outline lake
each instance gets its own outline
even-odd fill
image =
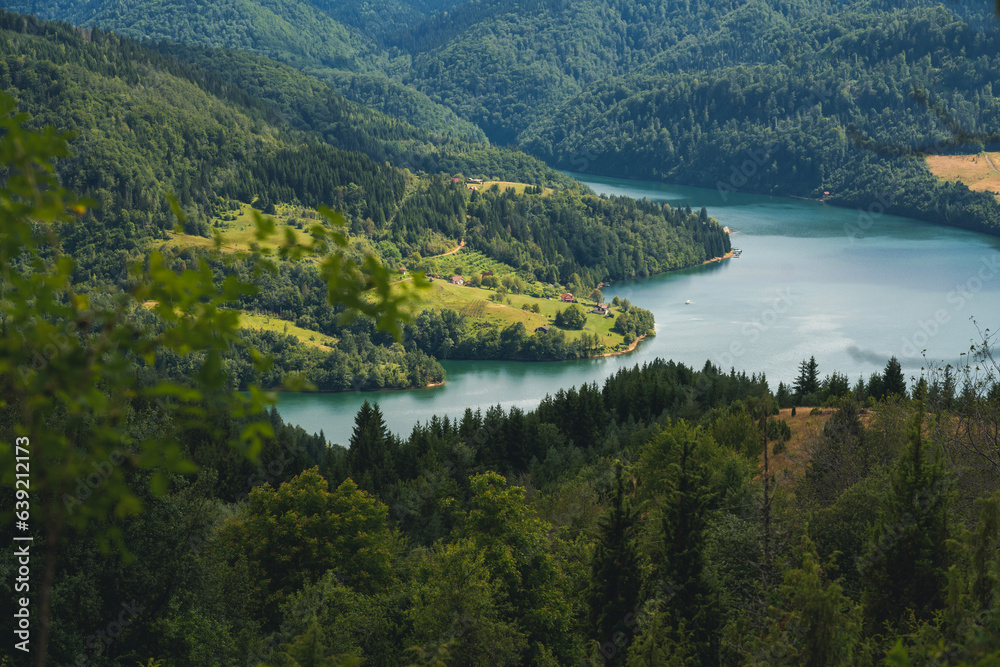
[[[709,214],[730,228],[732,244],[743,251],[739,258],[650,278],[616,283],[602,291],[609,302],[615,294],[655,313],[657,333],[629,355],[571,362],[481,362],[443,361],[448,380],[443,387],[408,391],[323,394],[283,394],[277,407],[284,420],[316,433],[322,430],[329,441],[347,445],[356,412],[364,400],[379,403],[390,430],[406,438],[415,424],[434,415],[458,417],[466,410],[495,405],[531,409],[548,393],[582,383],[601,382],[618,369],[663,357],[701,368],[707,359],[724,368],[765,374],[773,390],[780,380],[791,384],[802,360],[815,355],[822,376],[838,370],[853,381],[881,370],[892,355],[898,357],[908,378],[918,376],[927,363],[957,365],[979,335],[972,320],[995,331],[1000,307],[1000,238],[882,214],[879,201],[862,210],[837,208],[818,202],[572,174],[599,193],[665,201],[678,206],[707,207]]]

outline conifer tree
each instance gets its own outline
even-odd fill
[[[775,397],[778,407],[782,409],[785,408],[793,407],[793,401],[791,393],[788,388],[783,382],[779,382],[779,385]]]
[[[828,572],[834,569],[833,563],[821,565],[814,543],[804,534],[801,545],[799,565],[786,571],[780,591],[782,603],[770,609],[770,626],[751,663],[764,665],[785,664],[806,665],[810,667],[824,667],[850,664],[851,652],[858,633],[858,615],[850,600],[844,593],[839,581],[830,579]]]
[[[901,367],[900,363],[894,355],[887,363],[882,375],[884,396],[888,397],[893,395],[902,396],[907,396],[906,382]]]
[[[943,605],[947,570],[951,561],[948,543],[950,533],[948,508],[951,495],[950,482],[938,452],[932,443],[926,441],[923,430],[925,385],[918,389],[917,405],[909,444],[898,465],[882,517],[871,535],[867,549],[859,565],[865,586],[866,629],[869,634],[878,634],[885,626],[896,627],[912,613],[918,619],[925,619]]]
[[[349,467],[350,475],[360,487],[377,494],[382,492],[395,478],[391,453],[392,437],[385,424],[383,416],[377,403],[372,406],[366,399],[355,418],[355,426],[350,440],[349,459]]]
[[[808,361],[804,360],[800,363],[799,374],[794,384],[795,393],[798,399],[805,395],[814,393],[819,390],[819,382],[818,365],[813,355]]]
[[[805,485],[813,499],[826,506],[836,501],[842,492],[868,475],[876,464],[889,462],[875,460],[876,450],[867,442],[864,426],[861,420],[860,406],[854,399],[843,402],[827,423],[806,472]]]
[[[674,639],[679,642],[685,637],[690,649],[697,654],[702,664],[710,664],[718,660],[717,628],[718,622],[713,603],[716,596],[706,576],[704,556],[707,508],[711,499],[706,469],[698,450],[707,436],[681,422],[660,436],[660,446],[671,446],[673,462],[669,466],[669,485],[662,504],[661,551],[653,569],[653,581],[667,587],[671,597],[667,605],[674,630]]]
[[[615,472],[615,494],[600,523],[600,533],[592,564],[590,599],[590,621],[592,637],[603,646],[611,642],[612,650],[603,652],[606,663],[621,664],[624,654],[619,648],[631,639],[628,635],[633,628],[641,583],[639,560],[635,542],[635,514],[625,488],[625,479],[621,462],[617,460]]]

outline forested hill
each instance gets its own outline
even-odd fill
[[[601,283],[696,265],[730,250],[728,236],[708,215],[624,199],[603,200],[519,150],[441,136],[344,99],[324,82],[259,56],[217,49],[163,47],[164,54],[112,33],[0,12],[0,86],[34,126],[72,133],[69,156],[55,165],[62,184],[94,202],[79,222],[62,230],[61,248],[75,259],[75,286],[96,294],[131,288],[130,268],[158,249],[175,271],[205,261],[217,276],[239,275],[257,286],[259,297],[226,305],[244,311],[247,343],[275,359],[274,369],[262,374],[244,354],[227,358],[235,385],[280,386],[286,371],[298,371],[322,390],[408,388],[442,380],[444,371],[424,348],[411,329],[400,345],[365,321],[341,323],[314,268],[282,263],[274,279],[255,274],[254,267],[221,259],[206,236],[222,233],[226,254],[254,249],[252,209],[274,215],[282,233],[304,238],[305,229],[321,221],[314,209],[325,205],[342,212],[350,235],[345,255],[358,259],[372,254],[395,272],[404,262],[419,271],[437,272],[425,259],[464,245],[521,293],[529,282],[532,299],[571,282],[584,298]],[[588,354],[570,346],[551,344],[532,358],[559,358]],[[158,371],[183,378],[195,371],[189,362],[166,358]],[[520,189],[496,186],[470,190],[465,178],[513,181]],[[176,234],[172,199],[181,209],[186,234]],[[470,337],[460,317],[452,319],[454,338]],[[517,349],[492,347],[484,354],[517,356]],[[633,334],[653,328],[651,320]],[[484,305],[488,292],[475,293]]]
[[[160,237],[175,224],[168,197],[175,196],[188,218],[189,231],[205,234],[210,220],[226,210],[228,201],[239,197],[275,201],[279,184],[271,179],[252,193],[247,190],[256,169],[265,168],[294,153],[303,164],[324,165],[314,171],[309,187],[313,196],[328,202],[333,189],[353,183],[365,190],[365,215],[391,215],[402,198],[406,180],[399,171],[356,152],[341,151],[290,131],[270,108],[219,79],[107,32],[75,30],[66,25],[43,22],[3,12],[0,16],[0,87],[14,98],[18,109],[33,116],[33,124],[73,133],[72,156],[57,166],[64,185],[92,198],[96,204],[85,220],[86,233],[73,234],[65,241],[87,272],[116,282],[126,279],[127,265],[141,255],[144,242]]]
[[[638,178],[658,178],[719,189],[819,197],[829,192],[828,201],[865,208],[875,205],[899,214],[997,233],[1000,229],[1000,206],[991,194],[970,192],[965,186],[938,184],[922,161],[927,153],[976,153],[1000,140],[1000,104],[991,90],[1000,73],[1000,31],[996,25],[962,21],[949,9],[939,7],[880,12],[860,12],[828,22],[806,23],[775,37],[788,55],[783,61],[751,67],[738,65],[714,70],[626,76],[596,82],[521,135],[525,149],[565,168]]]
[[[134,39],[173,42],[230,48],[256,53],[320,76],[349,98],[407,120],[433,131],[469,139],[485,140],[483,132],[467,121],[461,119],[451,110],[433,102],[423,93],[392,80],[383,71],[392,69],[386,56],[359,30],[339,23],[313,5],[297,0],[227,0],[206,5],[189,0],[145,0],[129,3],[127,8],[116,2],[83,2],[76,0],[19,0],[5,4],[5,9],[35,15],[42,18],[63,20],[79,26],[96,26]]]
[[[734,190],[819,197],[828,192],[831,203],[884,210],[946,224],[996,232],[1000,209],[992,196],[970,192],[963,184],[939,185],[921,161],[921,151],[975,153],[993,140],[998,111],[991,85],[999,73],[997,19],[985,3],[853,2],[746,0],[650,1],[473,0],[469,2],[400,0],[375,7],[355,1],[234,0],[205,16],[191,0],[147,0],[124,9],[108,1],[51,0],[15,3],[10,7],[87,25],[96,24],[137,37],[243,49],[271,57],[318,76],[339,93],[427,130],[459,139],[519,145],[555,166],[578,171],[663,180]],[[442,158],[457,152],[451,149],[393,157],[393,164],[457,171],[465,165]],[[303,129],[323,125],[309,114],[291,114]],[[222,78],[247,76],[204,63]],[[190,52],[185,57],[203,60],[212,56]]]
[[[37,124],[75,133],[71,146],[76,155],[58,166],[65,185],[96,200],[97,206],[89,216],[90,233],[66,240],[91,273],[122,281],[128,258],[138,256],[143,239],[157,238],[174,225],[166,193],[174,195],[187,214],[189,231],[205,234],[234,204],[332,206],[342,210],[355,233],[374,243],[388,240],[404,254],[434,254],[434,247],[454,247],[465,233],[465,184],[441,183],[438,172],[519,180],[559,187],[572,182],[519,152],[442,138],[345,100],[321,82],[286,67],[252,56],[221,51],[205,53],[200,62],[213,62],[218,76],[102,30],[83,30],[3,12],[0,16],[0,82]],[[663,213],[643,224],[627,210],[586,220],[587,232],[573,240],[574,246],[554,242],[554,226],[539,221],[555,217],[548,198],[530,205],[529,195],[507,194],[487,217],[479,203],[470,210],[473,219],[496,225],[477,242],[484,251],[540,277],[568,284],[573,272],[593,271],[594,283],[694,264],[725,252],[727,241],[716,223],[697,220],[698,234],[672,232],[698,217]],[[614,261],[591,250],[607,242],[601,229],[614,230],[631,220],[638,226],[613,245]],[[571,205],[558,215],[565,221],[579,220],[587,206],[575,187],[558,200]],[[641,261],[621,264],[616,247],[627,242],[627,254],[641,253]],[[419,179],[386,161],[426,172]],[[293,124],[311,131],[293,130],[281,117]],[[703,239],[702,228],[715,230]]]
[[[971,192],[962,185],[939,185],[922,162],[923,152],[976,152],[997,139],[998,106],[991,86],[1000,73],[1000,29],[991,7],[970,4],[782,2],[571,3],[508,0],[463,5],[399,34],[398,45],[413,52],[413,66],[405,79],[478,123],[492,138],[518,142],[526,150],[564,169],[635,178],[657,179],[723,189],[814,197],[830,192],[831,203],[886,210],[937,222],[997,232],[1000,209],[993,196]]]
[[[214,75],[256,100],[266,103],[293,127],[316,136],[332,146],[346,150],[359,151],[380,162],[386,161],[414,172],[488,174],[507,181],[571,185],[573,180],[548,167],[540,160],[514,148],[492,146],[482,141],[444,136],[402,120],[407,114],[389,115],[363,106],[344,97],[329,83],[273,60],[239,51],[161,43],[155,48]]]

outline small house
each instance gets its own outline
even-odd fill
[[[453,284],[461,286],[464,285],[464,279],[460,276],[453,276],[449,279]]]
[[[542,333],[549,333],[550,329],[550,327],[546,325],[543,325],[536,328],[535,331],[537,333],[541,332]]]
[[[608,312],[608,304],[597,304],[591,312],[602,315],[606,315]]]
[[[572,293],[566,292],[561,295],[560,299],[562,302],[566,302],[570,303],[575,302],[575,298]]]

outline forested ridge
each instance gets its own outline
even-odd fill
[[[463,3],[395,2],[376,10],[362,3],[239,2],[204,17],[188,2],[149,2],[121,13],[109,4],[69,1],[18,3],[11,8],[121,31],[131,37],[250,50],[316,75],[342,95],[457,141],[444,150],[389,150],[393,164],[454,171],[467,170],[481,157],[470,143],[488,137],[497,144],[517,144],[556,167],[589,173],[664,180],[721,189],[812,197],[847,206],[870,207],[940,223],[994,232],[1000,207],[991,195],[973,192],[962,184],[939,184],[922,161],[924,153],[977,152],[995,144],[998,21],[988,7],[973,3],[829,3],[816,0],[670,3],[522,0],[471,1]],[[294,122],[328,132],[323,119],[293,112]],[[185,57],[205,58],[190,50]],[[318,29],[325,38],[309,38]]]
[[[162,43],[155,47],[214,74],[258,100],[267,102],[293,127],[316,135],[329,144],[343,149],[360,151],[379,161],[388,161],[397,166],[415,171],[479,174],[490,174],[506,180],[534,183],[553,182],[569,184],[571,179],[549,169],[539,160],[515,149],[492,147],[482,142],[436,134],[425,126],[417,127],[403,120],[407,114],[388,115],[362,106],[343,97],[331,85],[288,66],[258,56],[230,50],[201,48]]]
[[[355,101],[411,121],[438,133],[477,139],[483,139],[482,131],[447,108],[434,103],[424,93],[402,85],[385,74],[382,69],[391,69],[390,60],[365,36],[365,32],[342,24],[317,7],[299,0],[231,0],[213,4],[208,12],[202,11],[202,5],[188,0],[130,3],[126,11],[110,3],[77,2],[73,0],[36,1],[7,3],[6,9],[69,22],[86,27],[97,26],[137,40],[166,41],[249,51],[291,65],[321,78]]]
[[[175,200],[191,238],[227,232],[246,204],[273,214],[277,205],[311,209],[328,205],[343,213],[352,240],[347,252],[358,260],[371,253],[394,268],[404,260],[420,268],[422,259],[457,246],[461,240],[506,265],[521,279],[568,285],[575,278],[592,289],[599,283],[691,266],[728,251],[728,239],[714,220],[653,205],[613,204],[585,194],[571,180],[521,152],[439,135],[346,100],[325,83],[262,57],[234,52],[162,46],[162,53],[100,29],[81,29],[4,12],[1,16],[0,83],[36,126],[72,132],[72,155],[57,164],[63,184],[93,201],[81,224],[67,229],[61,243],[76,260],[76,281],[89,289],[129,289],[129,268],[152,248],[163,248],[169,265],[178,269],[207,261],[221,277],[232,270],[203,245],[186,247],[169,233],[177,223],[172,204]],[[278,272],[294,282],[272,291],[265,275],[253,276],[266,300],[232,303],[232,307],[282,319],[333,339],[324,349],[303,345],[278,331],[244,334],[261,352],[272,355],[276,366],[264,375],[252,371],[248,358],[230,357],[234,387],[255,382],[276,388],[285,373],[301,374],[320,390],[406,388],[441,381],[444,369],[408,336],[405,349],[359,323],[345,328],[328,308],[316,275],[284,265]],[[467,356],[559,359],[590,354],[551,337],[527,353],[520,345],[469,349]],[[561,193],[552,197],[496,191],[470,192],[453,174],[486,176],[555,187]],[[316,216],[283,217],[286,226],[305,232]],[[190,367],[168,363],[162,370],[181,377]],[[250,280],[246,266],[236,272]],[[573,238],[572,248],[559,239]]]
[[[783,62],[756,66],[730,66],[706,72],[634,75],[598,82],[522,136],[528,150],[567,168],[640,178],[659,178],[719,189],[723,194],[742,191],[822,197],[833,203],[865,207],[876,201],[898,214],[993,232],[1000,209],[992,194],[972,192],[962,185],[938,183],[922,162],[926,153],[977,153],[996,142],[998,105],[991,88],[996,78],[997,26],[967,24],[942,7],[865,15],[867,25],[858,26],[845,19],[812,34],[800,28],[775,39],[786,40],[790,54]],[[800,43],[817,40],[807,52]]]

